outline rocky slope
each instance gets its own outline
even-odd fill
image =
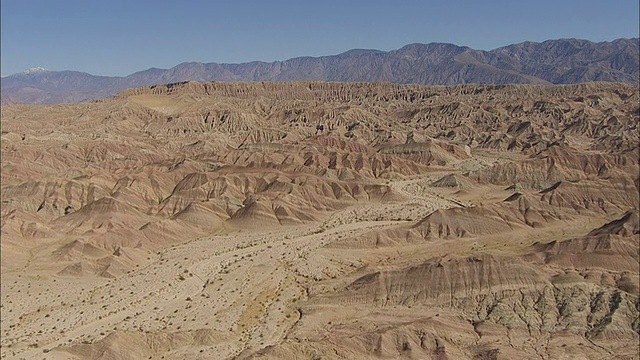
[[[623,83],[588,83],[565,85],[475,85],[433,86],[374,83],[283,82],[217,83],[185,82],[124,90],[111,99],[75,104],[2,106],[1,236],[0,349],[3,358],[94,359],[301,358],[344,359],[399,358],[415,359],[602,358],[637,358],[640,329],[639,191],[639,94],[637,86]]]

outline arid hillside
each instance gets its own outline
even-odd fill
[[[621,83],[585,83],[569,85],[477,85],[431,86],[372,83],[290,82],[217,83],[185,82],[126,90],[109,99],[77,104],[3,106],[1,121],[1,359],[386,359],[636,359],[640,351],[640,226],[639,221],[640,97],[637,85]]]

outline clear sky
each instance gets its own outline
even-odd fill
[[[639,0],[432,0],[381,1],[375,0],[235,0],[231,1],[179,0],[1,0],[1,73],[7,75],[38,66],[53,70],[77,70],[99,75],[122,76],[152,67],[167,68],[189,61],[229,63],[284,60],[292,57],[333,55],[355,48],[393,50],[411,43],[445,42],[487,50],[513,43],[563,38],[577,38],[602,41],[639,36]]]

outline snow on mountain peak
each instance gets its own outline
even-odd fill
[[[24,71],[23,74],[29,74],[34,73],[47,72],[48,70],[44,68],[40,67],[32,67],[34,68],[30,68]]]

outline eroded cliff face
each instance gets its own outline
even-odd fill
[[[2,355],[8,358],[51,356],[63,358],[340,358],[567,358],[637,357],[640,326],[638,217],[640,100],[637,87],[628,84],[419,86],[381,83],[207,83],[187,82],[125,90],[111,99],[91,103],[42,106],[17,105],[2,107]]]

